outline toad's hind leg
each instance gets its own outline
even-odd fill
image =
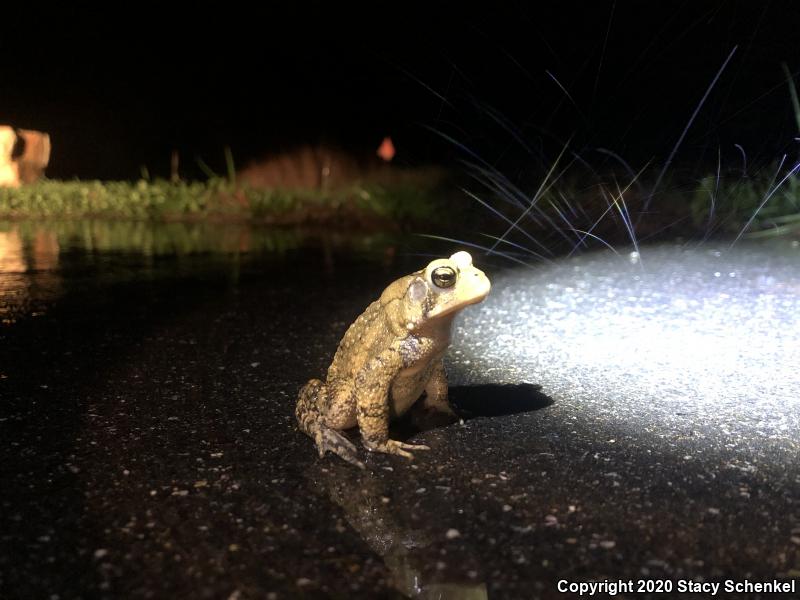
[[[316,444],[321,458],[328,452],[333,452],[348,462],[361,468],[365,467],[364,463],[358,460],[356,447],[340,433],[326,424],[325,416],[329,402],[328,389],[324,382],[313,378],[300,390],[295,413],[301,430],[312,438]]]

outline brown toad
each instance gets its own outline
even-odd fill
[[[463,250],[446,259],[433,260],[426,268],[396,280],[352,324],[341,341],[324,382],[313,378],[300,391],[295,413],[301,429],[315,441],[321,457],[329,451],[362,468],[364,464],[357,458],[355,446],[337,431],[359,426],[363,444],[368,450],[412,457],[409,451],[430,448],[389,439],[388,430],[389,420],[405,413],[425,394],[420,406],[423,410],[455,416],[448,402],[448,390],[443,357],[450,343],[453,319],[458,312],[467,306],[482,301],[490,292],[490,282],[484,273],[473,266],[471,256]]]

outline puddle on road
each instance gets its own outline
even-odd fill
[[[0,325],[11,325],[19,318],[40,316],[69,289],[95,288],[109,283],[165,277],[169,278],[215,273],[236,277],[244,264],[293,259],[300,253],[306,260],[310,257],[328,271],[332,271],[338,255],[345,252],[351,256],[386,262],[394,259],[396,239],[388,234],[358,234],[258,227],[241,224],[206,223],[160,223],[125,221],[0,221]]]
[[[36,230],[30,237],[26,237],[16,228],[0,232],[0,324],[11,324],[22,313],[37,317],[47,304],[59,296],[61,291],[61,279],[58,274],[59,256],[59,244],[55,235],[43,229]]]

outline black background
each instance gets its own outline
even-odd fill
[[[337,144],[364,156],[373,153],[384,134],[393,136],[401,165],[451,161],[466,152],[439,134],[450,136],[491,163],[524,170],[530,159],[541,165],[554,158],[564,142],[595,166],[609,159],[596,148],[612,150],[638,170],[647,163],[662,166],[712,80],[732,50],[737,48],[675,156],[675,166],[716,165],[718,154],[726,168],[741,167],[740,144],[754,168],[797,153],[798,133],[782,62],[798,77],[800,6],[793,2],[599,2],[449,4],[378,3],[362,6],[306,2],[253,8],[232,3],[167,8],[124,4],[101,11],[65,9],[7,14],[0,42],[3,59],[0,122],[49,131],[54,141],[50,177],[137,178],[143,164],[155,175],[167,175],[171,150],[180,150],[186,175],[195,177],[194,156],[223,171],[223,147],[229,144],[238,166],[271,152],[320,141]]]

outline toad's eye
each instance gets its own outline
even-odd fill
[[[452,268],[447,266],[443,266],[435,269],[433,272],[431,277],[434,284],[440,288],[447,288],[452,287],[455,283],[457,278],[456,271]]]

